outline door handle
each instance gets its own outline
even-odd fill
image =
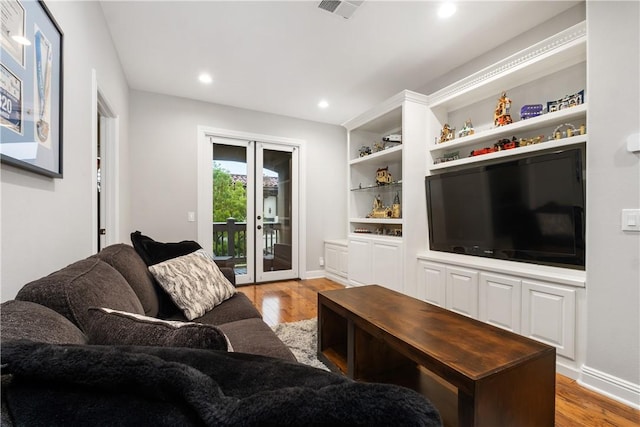
[[[257,220],[261,220],[262,218],[259,214],[257,217]]]
[[[257,227],[258,230],[262,229],[262,227],[263,226],[259,225]]]

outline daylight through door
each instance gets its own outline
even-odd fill
[[[212,137],[213,150],[212,165],[212,251],[217,263],[234,268],[238,284],[298,278],[297,187],[297,149],[290,146],[226,138]]]

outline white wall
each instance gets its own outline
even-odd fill
[[[2,301],[12,299],[24,284],[65,266],[92,253],[92,238],[95,232],[92,226],[92,196],[95,190],[90,178],[96,161],[92,156],[92,69],[96,70],[101,89],[120,117],[121,163],[126,166],[127,144],[128,89],[98,2],[47,2],[48,7],[64,33],[64,74],[63,179],[51,179],[2,164],[0,184],[1,208],[0,231],[1,235],[0,290]],[[128,228],[128,204],[122,202],[121,223]],[[120,182],[127,182],[126,170],[124,166]],[[122,196],[127,200],[128,194],[125,186]]]
[[[588,1],[587,6],[588,50],[588,86],[585,94],[589,105],[587,131],[589,137],[587,153],[587,350],[584,383],[607,391],[606,379],[619,385],[609,391],[640,404],[640,232],[621,232],[621,209],[626,208],[640,208],[640,153],[629,153],[626,149],[627,135],[640,132],[640,55],[640,2],[610,2]]]
[[[323,239],[345,237],[346,199],[344,192],[346,185],[346,131],[342,127],[192,100],[132,90],[130,94],[131,190],[131,230],[138,230],[163,242],[197,238],[196,222],[187,222],[187,211],[197,212],[197,127],[201,126],[305,140],[306,168],[302,171],[306,180],[306,188],[300,189],[306,194],[306,229],[300,232],[306,234],[306,272],[320,271],[319,257],[323,255]]]

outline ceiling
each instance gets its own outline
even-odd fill
[[[349,20],[318,8],[320,1],[113,1],[103,0],[101,4],[129,85],[132,89],[170,95],[334,124],[341,124],[404,89],[416,90],[430,81],[545,21],[578,3],[574,1],[477,1],[457,2],[458,12],[446,21],[436,17],[440,1],[364,1]],[[209,72],[214,81],[207,86],[197,81],[200,72]],[[330,104],[325,110],[317,107],[322,98]]]

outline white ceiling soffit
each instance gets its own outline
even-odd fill
[[[457,1],[458,12],[446,21],[437,18],[440,1],[390,1],[368,0],[363,2],[341,1],[332,14],[319,8],[320,0],[306,1],[116,1],[102,0],[101,5],[129,87],[133,90],[150,92],[338,125],[362,113],[403,90],[417,90],[433,80],[576,5],[581,1]],[[340,7],[358,6],[356,13],[346,20],[335,13]],[[197,79],[204,71],[212,76],[212,83],[203,86]],[[318,108],[319,100],[327,100],[328,108]]]
[[[322,0],[318,6],[321,9],[333,13],[346,19],[351,18],[354,13],[359,6],[364,2],[360,1],[349,0],[345,1],[333,0]]]

